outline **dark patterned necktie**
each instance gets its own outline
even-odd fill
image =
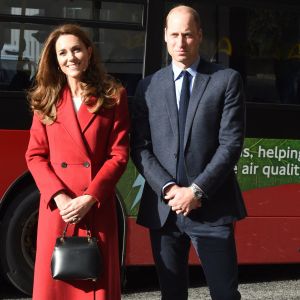
[[[178,116],[179,130],[179,154],[177,164],[177,174],[176,179],[177,183],[181,186],[188,186],[188,181],[185,167],[184,158],[184,135],[186,120],[187,111],[189,102],[190,94],[190,76],[189,72],[185,71],[182,72],[183,76],[183,79],[180,97],[179,106]]]

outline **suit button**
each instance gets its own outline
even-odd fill
[[[67,164],[68,165],[66,162],[62,162],[61,165],[62,168],[67,168]]]
[[[177,155],[178,154],[174,153],[174,158],[177,159]]]
[[[86,161],[86,162],[83,163],[83,166],[87,168],[91,167],[90,166],[90,163]]]

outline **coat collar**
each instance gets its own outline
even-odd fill
[[[86,105],[82,104],[77,115],[74,108],[70,89],[66,86],[63,90],[61,96],[60,103],[57,107],[57,118],[56,122],[62,125],[72,138],[77,145],[80,151],[86,156],[88,156],[87,150],[84,142],[83,135],[84,133],[95,117],[95,114],[90,113]]]

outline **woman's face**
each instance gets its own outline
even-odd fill
[[[69,79],[73,78],[74,79],[80,80],[82,73],[87,69],[92,50],[92,47],[87,48],[83,42],[76,36],[69,34],[65,34],[67,35],[62,35],[58,38],[56,42],[55,47],[57,58],[58,63],[61,70],[67,77]]]

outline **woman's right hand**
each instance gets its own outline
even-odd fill
[[[60,192],[54,196],[54,200],[60,212],[61,211],[66,207],[66,206],[72,199],[72,198],[63,192]]]

